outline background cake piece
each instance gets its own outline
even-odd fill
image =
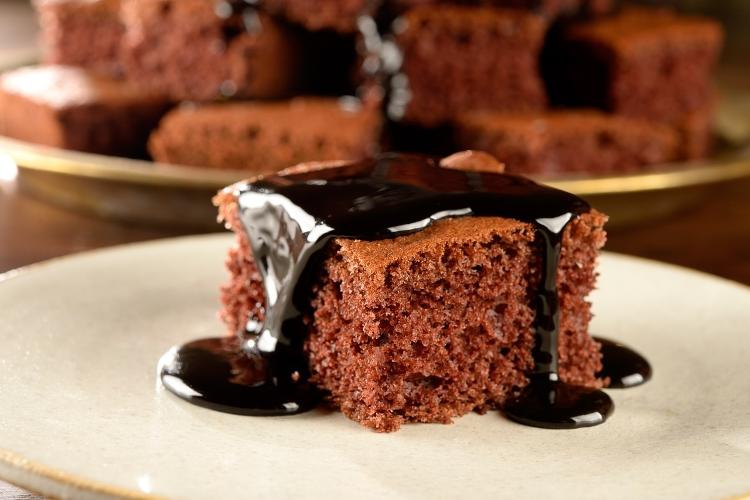
[[[179,164],[223,168],[245,169],[257,173],[274,172],[296,163],[314,160],[357,159],[377,153],[381,119],[379,111],[374,105],[363,106],[356,98],[296,98],[289,101],[267,102],[241,102],[209,105],[201,107],[184,106],[169,113],[152,136],[148,147],[157,161]]]
[[[541,274],[541,250],[532,225],[504,218],[467,217],[440,221],[417,233],[379,241],[335,240],[331,243],[310,299],[308,353],[315,382],[331,392],[332,401],[350,418],[379,431],[394,431],[404,422],[448,422],[455,417],[474,410],[481,412],[499,406],[527,382],[526,374],[533,368],[532,354],[535,294]],[[595,375],[601,368],[599,346],[587,333],[591,312],[586,297],[595,284],[595,258],[605,239],[603,214],[593,211],[573,220],[565,230],[558,278],[561,309],[560,373],[565,382],[595,387],[602,384]],[[232,334],[243,329],[247,318],[263,320],[264,293],[243,226],[238,218],[236,200],[228,191],[217,197],[222,217],[236,233],[238,244],[231,249],[227,262],[232,279],[222,290],[223,318]]]
[[[164,92],[176,100],[211,100],[224,96],[243,98],[265,98],[289,95],[298,85],[300,76],[300,41],[293,31],[266,15],[250,9],[233,12],[228,2],[217,2],[213,0],[123,0],[122,16],[127,29],[123,47],[123,60],[129,77],[150,87]]]
[[[535,111],[545,107],[546,99],[544,88],[538,69],[538,58],[546,30],[546,23],[542,17],[520,10],[459,6],[440,5],[418,7],[408,11],[396,24],[397,31],[396,40],[403,54],[402,73],[393,79],[394,92],[389,107],[390,116],[403,121],[432,127],[449,121],[460,113],[470,110]]]
[[[680,154],[678,133],[670,127],[652,122],[585,110],[573,110],[527,115],[480,112],[463,114],[456,123],[456,141],[459,147],[486,151],[505,162],[508,172],[528,174],[583,173],[614,173],[635,171],[646,165],[664,163],[676,160]]]
[[[354,33],[357,29],[357,18],[361,15],[369,15],[374,13],[376,1],[368,0],[263,0],[262,7],[268,12],[285,18],[310,30],[330,29],[344,33]]]
[[[147,137],[170,105],[166,99],[131,83],[72,67],[52,65],[22,68],[3,74],[0,78],[0,135],[54,147],[97,153],[136,157],[144,156]]]
[[[35,0],[34,4],[39,14],[44,63],[79,66],[103,72],[116,74],[121,72],[119,52],[124,29],[119,13],[120,0]]]
[[[553,102],[560,105],[591,106],[628,116],[663,122],[682,130],[685,122],[696,122],[701,112],[708,114],[713,100],[711,77],[723,40],[722,28],[718,22],[707,18],[679,15],[667,9],[627,8],[612,16],[570,25],[563,30],[544,56],[546,79]],[[704,137],[695,139],[704,144],[708,139]]]

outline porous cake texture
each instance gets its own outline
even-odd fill
[[[423,231],[391,239],[372,241],[334,239],[326,250],[307,307],[308,337],[305,344],[314,382],[330,393],[329,402],[353,420],[378,431],[395,431],[405,422],[450,422],[453,418],[472,411],[482,412],[499,407],[528,383],[527,376],[534,366],[531,350],[534,342],[535,297],[541,274],[541,247],[532,225],[511,219],[490,217],[464,217],[439,221]],[[593,210],[572,221],[564,232],[558,278],[561,319],[559,352],[561,378],[570,383],[592,387],[603,385],[595,375],[601,368],[599,346],[587,332],[592,313],[586,297],[595,285],[595,260],[606,238],[603,226],[607,217]],[[222,219],[237,233],[237,243],[230,251],[226,264],[232,277],[222,291],[223,318],[231,335],[243,330],[248,319],[263,320],[264,298],[260,275],[254,263],[246,234],[238,217],[236,199],[226,191],[217,198]]]
[[[166,116],[150,139],[149,148],[154,160],[178,164],[222,168],[244,169],[256,173],[266,173],[280,170],[289,165],[305,161],[342,159],[353,160],[370,156],[378,151],[381,117],[376,103],[365,104],[354,98],[332,98],[311,97],[271,102],[241,102],[176,108]]]

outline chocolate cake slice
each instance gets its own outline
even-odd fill
[[[216,199],[221,218],[238,236],[226,263],[232,278],[222,290],[222,317],[231,335],[244,336],[282,324],[295,334],[251,336],[254,348],[275,350],[265,370],[290,369],[292,385],[301,379],[325,391],[329,401],[351,419],[378,431],[393,431],[406,422],[448,422],[464,413],[504,407],[518,421],[531,421],[526,406],[517,404],[525,386],[542,372],[545,382],[573,387],[596,400],[600,422],[611,409],[606,395],[593,389],[602,387],[600,344],[589,335],[590,305],[585,298],[595,285],[597,253],[605,241],[605,216],[575,197],[517,177],[494,173],[498,165],[483,154],[466,153],[442,161],[444,168],[430,158],[412,155],[385,155],[374,161],[303,164],[279,176],[227,188]],[[177,370],[207,365],[185,363],[189,349],[205,349],[205,340],[185,350],[171,351],[163,362],[162,380],[176,393],[182,387],[205,396],[212,388],[189,383],[169,384]],[[233,403],[251,406],[286,387],[285,376],[273,377],[279,386],[254,385],[249,393],[231,392]],[[292,414],[306,406],[297,400],[283,404]],[[297,284],[293,293],[283,287],[290,275]],[[235,411],[204,400],[198,404]],[[321,234],[345,234],[324,240]]]
[[[424,5],[409,10],[394,23],[395,39],[403,58],[400,73],[393,78],[389,113],[392,118],[408,123],[429,127],[446,124],[463,112],[475,110],[489,110],[527,112],[539,111],[546,106],[546,97],[538,66],[538,60],[548,23],[543,16],[520,10],[478,6],[446,5]]]
[[[377,152],[381,119],[377,103],[363,103],[355,98],[300,97],[283,101],[249,101],[197,106],[185,106],[174,110],[165,117],[150,138],[149,148],[154,160],[183,165],[241,169],[256,173],[275,172],[296,163],[313,160],[362,159]]]
[[[680,158],[679,135],[674,129],[662,124],[589,110],[568,110],[534,114],[516,114],[483,112],[465,113],[456,122],[456,141],[459,147],[483,150],[505,160],[508,172],[523,174],[596,173],[615,173],[636,171],[645,166],[669,162]]]
[[[165,97],[136,84],[75,67],[50,65],[19,68],[0,75],[0,135],[48,146],[94,153],[138,157],[144,157],[148,135],[171,104]]]

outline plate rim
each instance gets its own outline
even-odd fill
[[[24,489],[55,497],[69,490],[86,498],[106,498],[149,500],[162,499],[166,497],[103,482],[83,476],[66,472],[62,469],[29,459],[18,453],[0,447],[0,479]],[[163,238],[141,242],[136,242],[83,251],[49,259],[0,273],[0,287],[9,282],[65,261],[91,258],[96,255],[126,251],[134,247],[138,248],[178,243],[182,241],[227,239],[231,243],[231,233],[216,233]],[[665,267],[672,270],[690,274],[698,278],[710,279],[746,292],[750,292],[750,286],[733,280],[694,269],[656,260],[614,252],[603,251],[602,255],[628,261]],[[750,490],[730,497],[731,500],[750,500]],[[33,482],[34,478],[43,482]]]
[[[10,478],[3,474],[0,479],[21,488],[48,496],[59,497],[62,488],[71,489],[76,493],[90,496],[123,499],[152,500],[161,499],[165,497],[137,491],[68,473],[61,469],[30,460],[17,453],[0,448],[0,472],[5,471],[9,473]],[[50,481],[50,485],[32,482],[32,478],[42,479],[44,481]],[[24,479],[27,474],[29,479]]]
[[[142,185],[218,190],[254,175],[250,171],[177,165],[149,161],[59,149],[0,136],[0,154],[6,155],[22,170],[38,171],[100,180]],[[744,146],[732,150],[727,154],[704,160],[663,165],[650,170],[626,174],[589,177],[575,176],[556,178],[546,178],[542,176],[529,176],[540,182],[580,195],[603,195],[665,190],[719,183],[750,176],[750,146]]]

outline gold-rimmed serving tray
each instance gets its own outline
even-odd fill
[[[155,224],[200,229],[216,228],[215,215],[210,199],[221,188],[251,175],[245,171],[192,167],[162,164],[153,162],[69,151],[35,145],[0,136],[0,168],[18,168],[18,184],[26,192],[46,201],[77,210],[92,212],[104,217]],[[537,177],[538,181],[572,192],[589,200],[593,205],[610,214],[613,225],[623,225],[672,213],[692,201],[700,199],[701,194],[717,184],[750,177],[750,146],[725,149],[709,160],[687,164],[665,165],[635,174],[592,177]]]

